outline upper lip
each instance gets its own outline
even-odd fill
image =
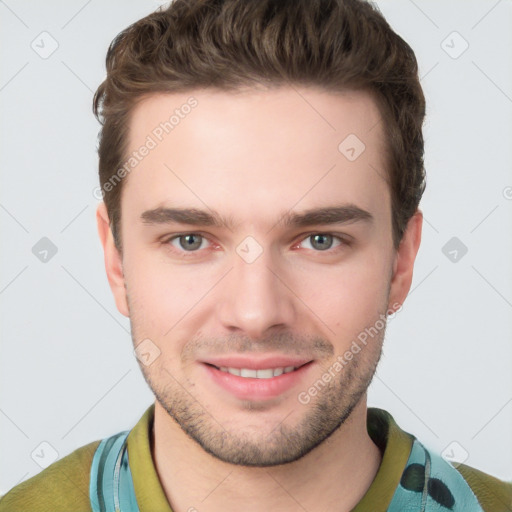
[[[258,358],[240,355],[231,355],[233,356],[213,357],[201,362],[213,365],[217,367],[238,368],[253,369],[255,370],[273,368],[288,367],[292,366],[297,368],[307,363],[312,361],[311,359],[286,356],[282,355],[268,356],[263,356]]]

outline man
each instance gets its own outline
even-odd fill
[[[380,358],[387,319],[401,308],[411,285],[414,262],[421,240],[422,215],[418,207],[425,185],[422,126],[426,108],[413,51],[390,27],[375,8],[361,0],[175,0],[170,6],[135,23],[116,37],[107,54],[107,77],[96,92],[94,108],[103,125],[99,149],[100,184],[104,199],[97,210],[98,230],[104,250],[107,275],[119,311],[130,318],[133,341],[142,372],[157,399],[133,429],[84,446],[7,493],[0,502],[0,510],[197,511],[297,511],[499,511],[512,510],[512,485],[464,465],[452,466],[410,434],[401,430],[387,411],[366,407],[367,390]]]

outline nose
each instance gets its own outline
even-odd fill
[[[223,299],[219,302],[217,310],[219,320],[224,328],[232,332],[239,331],[252,338],[256,339],[264,336],[265,332],[271,329],[289,329],[294,326],[296,310],[293,300],[293,293],[286,283],[287,279],[284,272],[275,263],[269,251],[265,250],[255,261],[248,262],[235,253],[233,267],[226,278],[224,285]]]

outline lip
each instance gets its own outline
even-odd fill
[[[278,397],[290,389],[299,385],[314,364],[313,360],[299,362],[289,358],[275,358],[260,360],[234,357],[218,359],[219,364],[208,361],[200,364],[213,383],[237,398],[242,400],[263,401]],[[267,379],[249,378],[240,377],[220,370],[215,366],[256,369],[273,368],[284,366],[300,366],[296,370]]]

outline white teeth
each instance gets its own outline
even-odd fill
[[[279,376],[284,373],[288,373],[293,371],[297,368],[293,366],[284,367],[263,369],[257,369],[259,370],[242,368],[220,367],[219,369],[224,372],[229,373],[233,375],[244,377],[253,378],[266,379]]]
[[[243,377],[247,377],[256,378],[258,373],[257,370],[252,369],[248,369],[242,368],[240,371],[240,376]]]
[[[274,376],[273,374],[273,370],[271,369],[260,369],[258,370],[257,371],[257,378],[264,379],[272,378]]]

